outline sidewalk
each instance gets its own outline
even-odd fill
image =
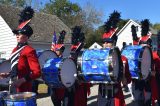
[[[98,89],[98,85],[94,85],[96,86],[91,87],[91,93],[89,97],[88,98],[88,103],[87,101],[88,106],[97,106],[97,101]],[[51,101],[50,96],[48,96],[41,98],[37,99],[37,106],[53,106],[52,102]],[[127,105],[128,106],[133,106],[131,102],[131,96],[129,92],[125,93],[127,92],[124,92],[125,97],[125,101]]]

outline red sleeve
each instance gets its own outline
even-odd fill
[[[154,71],[156,71],[160,73],[160,59],[157,53],[158,52],[153,52],[153,66],[154,64],[153,68],[154,66]]]
[[[33,80],[40,77],[41,75],[41,71],[39,63],[35,50],[30,51],[27,55],[27,59],[31,72],[30,76],[29,74],[29,79],[32,79]]]

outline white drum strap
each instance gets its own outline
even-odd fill
[[[21,50],[26,46],[23,46],[20,48],[12,54],[11,54],[10,58],[11,62],[11,71],[12,69],[11,74],[13,72],[14,74],[13,70],[14,71],[18,68],[16,68],[18,63],[19,57]],[[12,74],[11,77],[13,77]]]

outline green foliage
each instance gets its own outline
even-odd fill
[[[0,4],[9,5],[11,5],[20,7],[24,7],[26,4],[26,0],[0,0]]]
[[[26,1],[24,0],[17,0],[14,2],[15,6],[24,7],[26,3]]]
[[[130,19],[125,20],[121,19],[118,24],[118,26],[117,24],[118,28],[117,32],[124,27],[124,26],[129,20]]]
[[[102,27],[100,27],[96,30],[91,29],[87,31],[85,35],[86,36],[86,40],[85,43],[86,41],[85,48],[88,48],[95,42],[99,43],[97,44],[102,44],[102,38],[101,40],[102,35],[104,32],[104,28]]]
[[[82,25],[80,24],[82,15],[80,13],[81,9],[77,4],[69,2],[68,0],[51,0],[50,2],[46,4],[44,8],[42,10],[43,12],[55,15],[59,17],[67,26],[71,28],[77,25]]]
[[[153,29],[155,29],[159,31],[160,31],[160,23],[157,23],[153,25]]]
[[[92,29],[91,31],[91,29],[87,31],[85,35],[86,35],[86,43],[85,48],[87,48],[91,46],[94,42],[96,42],[101,45],[102,45],[102,36],[105,31],[104,29],[104,25],[100,26],[98,29],[94,30]],[[117,27],[118,25],[118,30],[117,33],[123,26],[124,28],[124,25],[129,21],[127,20],[123,20],[121,19],[118,24]]]
[[[0,4],[11,5],[13,1],[14,0],[0,0]]]
[[[56,15],[61,18],[63,18],[65,16],[71,15],[72,16],[77,15],[77,13],[82,9],[76,4],[74,4],[70,2],[67,0],[53,0],[55,1],[50,1],[50,3],[46,4],[43,10],[44,12]]]

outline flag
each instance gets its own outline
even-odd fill
[[[55,51],[55,49],[57,41],[56,32],[54,31],[52,42],[51,49],[53,51]]]

